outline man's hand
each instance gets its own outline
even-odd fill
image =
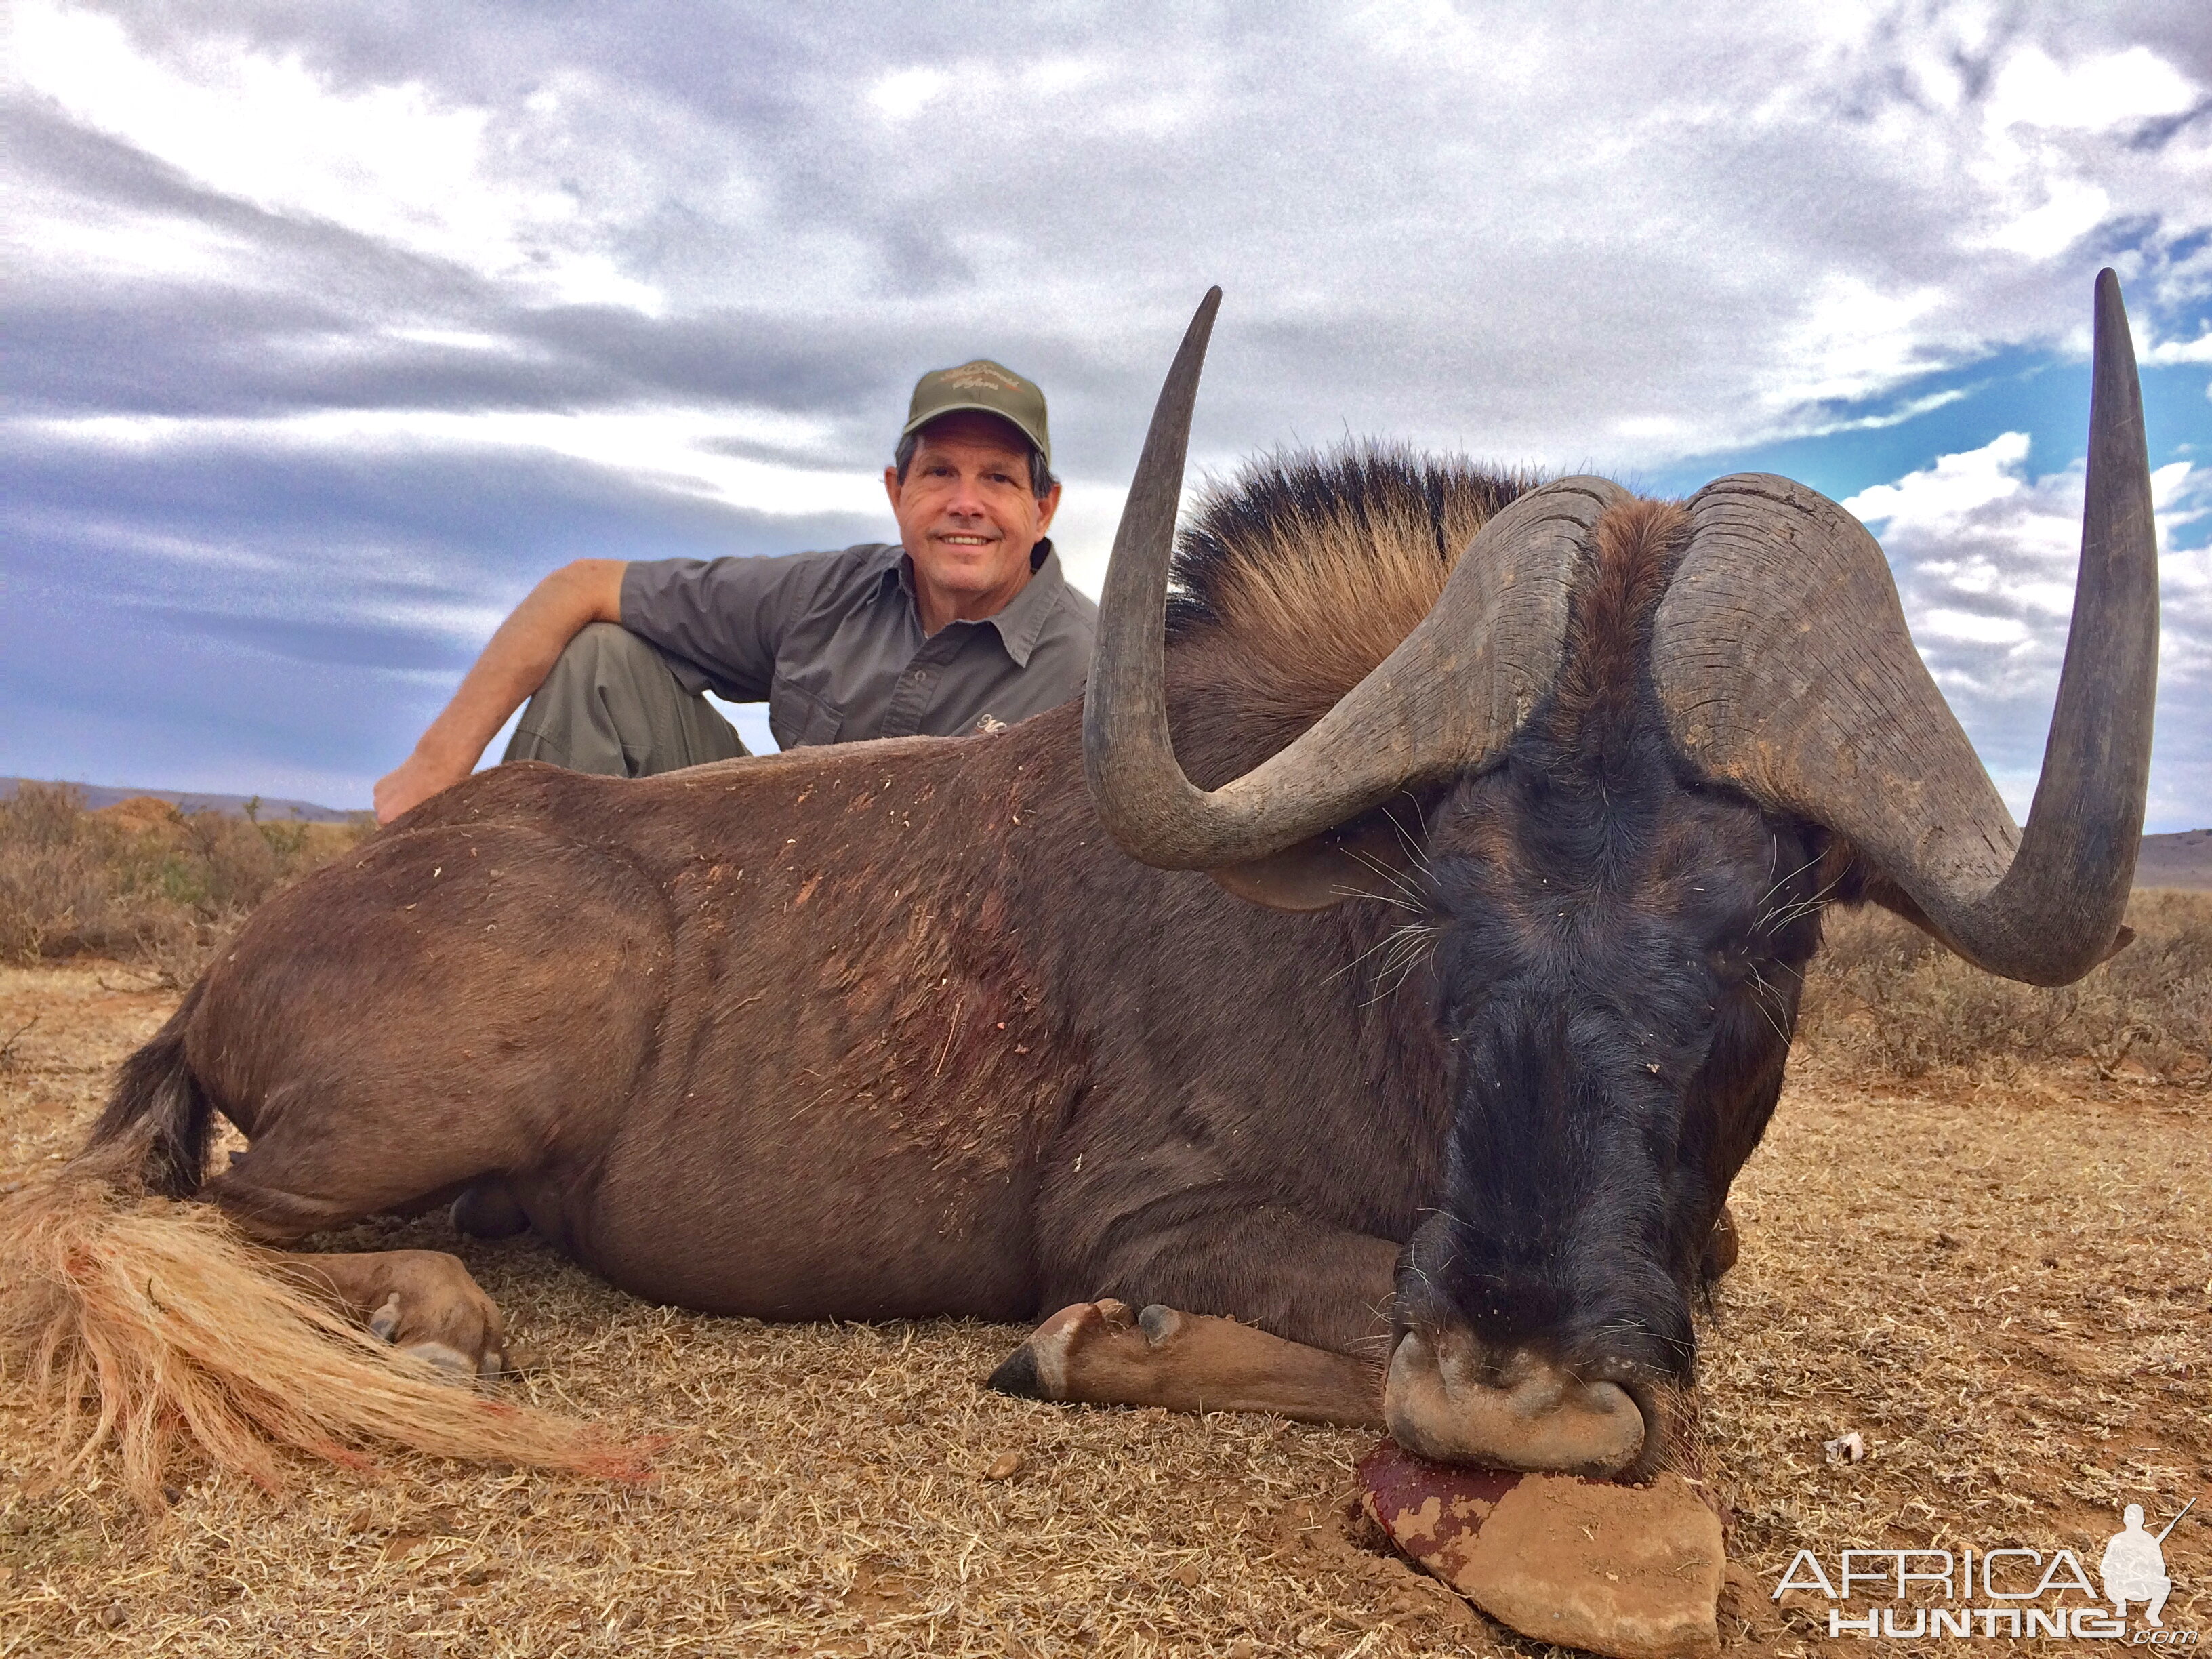
[[[470,766],[434,763],[418,750],[396,769],[376,781],[373,797],[375,817],[380,825],[388,823],[416,805],[470,775]]]
[[[485,745],[518,707],[536,691],[567,647],[583,628],[594,622],[620,623],[620,594],[625,561],[580,559],[544,578],[501,626],[448,704],[424,733],[407,761],[377,782],[373,794],[376,818],[381,825],[469,775]]]

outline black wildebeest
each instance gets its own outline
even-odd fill
[[[1681,503],[1642,502],[1595,478],[1523,485],[1371,451],[1260,468],[1211,501],[1170,559],[1210,295],[1168,377],[1118,537],[1087,700],[990,737],[809,750],[630,783],[521,765],[472,779],[264,908],[125,1072],[84,1169],[210,1200],[249,1239],[278,1248],[368,1215],[447,1202],[472,1231],[535,1230],[618,1286],[695,1309],[782,1318],[1051,1315],[993,1380],[1042,1398],[1255,1408],[1380,1422],[1417,1452],[1505,1466],[1639,1475],[1680,1455],[1695,1295],[1731,1181],[1768,1122],[1824,905],[1884,902],[1991,972],[2051,984],[2080,976],[2114,948],[2142,814],[2156,651],[2155,556],[2140,404],[2117,282],[2100,277],[2087,509],[2074,628],[2035,808],[2018,831],[1913,650],[1880,549],[1832,502],[1780,478],[1735,476]],[[47,1287],[27,1322],[119,1389],[171,1352],[131,1279],[177,1218],[52,1200],[12,1227],[11,1256],[45,1248]],[[453,1256],[417,1251],[266,1257],[416,1355],[472,1374],[500,1366],[501,1318]],[[318,1408],[307,1339],[276,1336],[224,1386]],[[218,1283],[240,1329],[283,1275],[235,1264],[145,1289],[163,1319]],[[418,1443],[513,1450],[490,1419],[477,1438],[423,1428],[423,1388],[370,1425]],[[250,1141],[222,1174],[203,1175],[215,1113]],[[161,1400],[151,1383],[123,1408],[143,1424]]]

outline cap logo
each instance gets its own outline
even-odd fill
[[[1012,376],[987,363],[979,362],[943,371],[941,378],[944,384],[963,390],[1010,392],[1018,389],[1020,383]]]

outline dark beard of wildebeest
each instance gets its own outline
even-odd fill
[[[210,1199],[249,1237],[282,1248],[368,1216],[448,1205],[471,1233],[533,1231],[613,1284],[653,1301],[767,1318],[1048,1317],[991,1380],[1050,1400],[1253,1409],[1374,1424],[1432,1457],[1635,1477],[1688,1456],[1695,1295],[1734,1255],[1723,1202],[1775,1108],[1804,968],[1826,904],[1876,899],[1997,973],[2063,983],[2113,948],[2142,814],[2157,628],[2147,467],[2117,285],[2101,278],[2081,594],[2037,810],[2017,831],[1912,653],[1878,548],[1834,505],[1779,479],[1724,479],[1686,504],[1638,502],[1596,479],[1531,483],[1372,448],[1265,463],[1209,494],[1165,564],[1210,299],[1170,373],[1117,541],[1087,699],[991,735],[813,749],[630,781],[514,765],[469,780],[263,908],[125,1072],[92,1141],[159,1192]],[[471,1376],[501,1366],[501,1315],[451,1255],[397,1251],[284,1259],[404,1352]],[[249,1139],[222,1174],[203,1177],[216,1113]]]
[[[1568,1376],[1618,1383],[1652,1423],[1683,1414],[1693,1370],[1692,1291],[1733,1260],[1733,1234],[1714,1237],[1730,1182],[1761,1137],[1779,1095],[1804,967],[1818,946],[1822,904],[1859,894],[1828,839],[1686,776],[1668,746],[1645,666],[1650,613],[1670,574],[1686,521],[1679,509],[1642,503],[1601,522],[1595,568],[1574,599],[1565,672],[1494,770],[1460,784],[1429,811],[1425,889],[1434,918],[1437,1019],[1450,1049],[1451,1124],[1440,1199],[1409,1243],[1398,1282],[1397,1329],[1474,1351],[1474,1370],[1498,1376],[1534,1356]]]

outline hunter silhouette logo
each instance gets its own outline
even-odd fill
[[[2130,1601],[2143,1601],[2145,1623],[2153,1627],[2162,1626],[2161,1613],[2173,1586],[2166,1574],[2162,1553],[2162,1543],[2196,1502],[2193,1497],[2158,1535],[2153,1536],[2145,1530],[2142,1506],[2130,1504],[2124,1511],[2124,1529],[2110,1539],[2099,1562],[2105,1596],[2113,1606],[2117,1618],[2125,1620]]]
[[[2199,1631],[2166,1628],[2162,1614],[2175,1585],[2166,1567],[2162,1545],[2197,1501],[2193,1498],[2155,1534],[2147,1529],[2143,1505],[2126,1505],[2121,1531],[2110,1536],[2096,1562],[2104,1604],[2081,1556],[2065,1547],[2051,1551],[2012,1544],[1963,1548],[1849,1548],[1836,1555],[1834,1572],[1809,1548],[1797,1551],[1772,1592],[1777,1601],[1792,1591],[1816,1593],[1832,1604],[1826,1611],[1828,1636],[1913,1639],[1929,1636],[2016,1640],[2045,1638],[2124,1642],[2129,1646],[2197,1650]],[[2140,1607],[2143,1627],[2130,1632],[2130,1607]],[[1861,1611],[1852,1612],[1838,1603],[1860,1602]]]

